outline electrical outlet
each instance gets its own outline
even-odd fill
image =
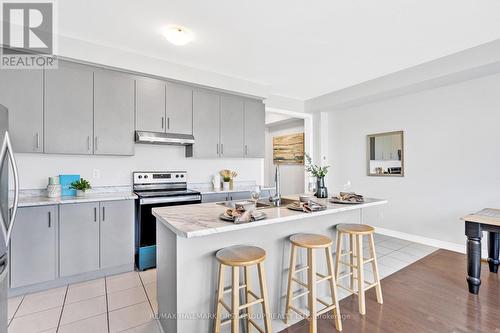
[[[95,179],[99,179],[100,177],[100,170],[98,169],[93,169],[93,178]]]

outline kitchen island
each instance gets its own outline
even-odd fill
[[[152,209],[157,221],[157,273],[158,289],[157,293],[159,309],[158,317],[165,332],[178,333],[213,332],[213,319],[218,268],[215,253],[221,248],[239,244],[259,246],[267,252],[265,263],[270,306],[273,318],[272,325],[273,332],[277,332],[299,320],[296,316],[286,326],[283,321],[290,251],[289,236],[298,233],[318,233],[327,235],[335,239],[335,225],[342,223],[362,223],[373,224],[381,215],[377,207],[387,203],[385,200],[367,199],[362,204],[344,205],[330,203],[325,199],[315,199],[327,206],[326,210],[310,213],[289,210],[285,207],[272,207],[261,210],[267,215],[267,219],[243,224],[236,224],[220,220],[219,215],[225,211],[226,207],[213,203],[158,208]],[[318,271],[326,270],[325,259],[320,255],[317,260]],[[325,285],[318,285],[318,295],[327,297],[328,291]],[[299,251],[298,266],[306,261],[305,254]],[[253,281],[257,279],[256,271],[252,269]],[[261,312],[260,306],[255,306],[255,312]],[[306,276],[298,276],[305,281]],[[231,327],[223,327],[229,332]]]

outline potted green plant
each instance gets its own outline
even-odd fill
[[[70,188],[76,190],[76,196],[80,197],[85,195],[85,192],[90,189],[91,189],[91,185],[88,181],[83,178],[82,177],[79,181],[75,181],[71,183]]]
[[[308,154],[304,154],[306,161],[305,168],[308,173],[313,176],[316,177],[317,183],[315,196],[319,198],[328,198],[328,193],[327,189],[325,185],[325,177],[328,172],[328,168],[331,166],[319,166],[312,163],[312,159]]]

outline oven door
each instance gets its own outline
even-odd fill
[[[157,197],[141,198],[137,200],[137,214],[138,212],[136,227],[136,265],[139,270],[143,270],[156,267],[156,219],[152,213],[152,209],[158,207],[184,205],[201,203],[201,195],[196,194],[194,195],[190,195],[174,197]]]

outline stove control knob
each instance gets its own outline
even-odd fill
[[[144,175],[144,178],[147,179],[148,177],[148,175]]]
[[[181,175],[181,178],[184,178],[184,175]]]
[[[142,177],[142,175],[139,175],[138,178],[141,179]]]
[[[179,175],[177,173],[176,178],[179,178]]]

